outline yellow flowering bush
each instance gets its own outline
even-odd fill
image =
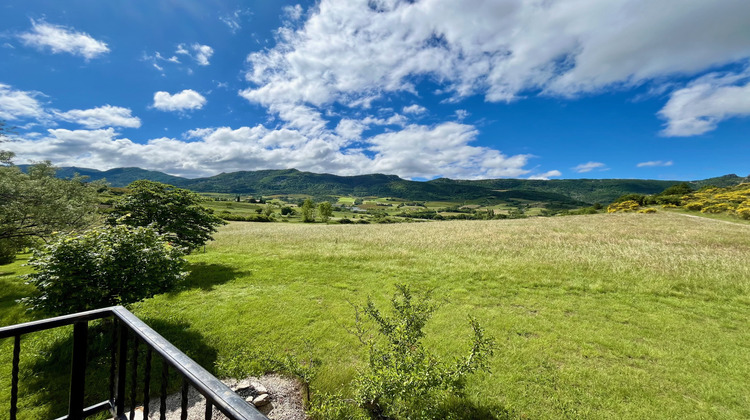
[[[639,207],[639,203],[633,200],[629,200],[621,202],[612,204],[607,207],[607,213],[624,212],[632,212],[637,211]]]

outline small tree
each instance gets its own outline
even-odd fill
[[[159,233],[167,236],[171,242],[179,246],[192,250],[204,245],[210,239],[218,226],[226,224],[222,219],[214,215],[212,210],[199,205],[204,200],[199,195],[190,191],[161,183],[145,180],[141,180],[131,183],[128,187],[128,193],[116,202],[110,215],[108,221],[111,225],[124,224],[131,226],[151,226]]]
[[[358,403],[376,418],[423,418],[427,412],[433,410],[450,395],[463,390],[465,376],[479,370],[489,371],[489,357],[493,354],[494,340],[484,335],[484,330],[474,318],[468,317],[473,333],[469,354],[448,363],[442,362],[427,351],[422,342],[424,335],[423,328],[437,307],[429,299],[429,294],[416,301],[407,285],[397,285],[398,292],[391,300],[393,308],[392,315],[385,315],[369,299],[363,310],[356,309],[355,335],[369,348],[369,359],[368,370],[361,372],[355,382]],[[362,313],[374,323],[379,336],[375,338],[367,338]]]
[[[14,166],[0,166],[0,258],[5,263],[12,261],[18,250],[39,240],[46,241],[55,232],[69,232],[82,229],[90,225],[96,218],[97,202],[96,188],[83,182],[83,178],[78,177],[70,180],[54,178],[55,171],[49,162],[30,166],[26,174]]]
[[[315,207],[312,199],[308,198],[303,203],[301,207],[302,221],[306,223],[310,223],[315,221],[314,212]]]
[[[318,212],[322,222],[326,222],[330,219],[333,214],[333,207],[331,203],[327,201],[320,203],[318,207]]]
[[[88,310],[115,305],[126,305],[169,290],[187,274],[183,272],[185,263],[182,249],[170,245],[165,237],[148,227],[132,227],[119,225],[96,228],[77,235],[59,235],[50,243],[35,251],[29,263],[36,271],[26,276],[27,283],[35,286],[38,292],[35,296],[24,298],[24,303],[31,308],[54,314],[63,314]]]

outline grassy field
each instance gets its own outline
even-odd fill
[[[209,369],[249,348],[277,354],[303,354],[309,341],[314,356],[322,360],[321,372],[312,385],[313,393],[345,389],[365,360],[365,351],[344,328],[353,323],[352,303],[363,304],[369,295],[383,307],[395,290],[395,283],[407,283],[417,290],[432,290],[442,305],[428,326],[427,342],[439,355],[452,356],[466,352],[470,329],[465,317],[472,313],[498,341],[491,372],[471,376],[467,389],[467,404],[485,415],[500,418],[671,418],[702,419],[750,418],[750,226],[660,212],[656,214],[621,214],[486,221],[465,221],[386,225],[352,225],[232,223],[220,229],[206,252],[189,256],[192,274],[182,290],[152,298],[131,308],[135,313]],[[0,268],[0,322],[4,325],[30,319],[14,301],[30,291],[17,276],[26,270],[19,262]],[[49,347],[65,341],[65,331],[28,341],[32,360],[24,363],[25,377],[32,377],[31,366],[39,366],[38,359],[53,360]],[[26,418],[41,418],[40,413],[62,415],[42,402],[46,389],[32,395],[25,390]],[[0,346],[0,401],[9,401],[10,342]]]

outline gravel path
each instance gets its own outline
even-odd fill
[[[240,386],[256,380],[266,388],[271,399],[270,404],[257,408],[271,420],[306,420],[302,395],[303,387],[301,383],[295,379],[275,374],[271,374],[260,377],[252,377],[241,380],[229,378],[221,381],[234,390],[239,384]],[[188,394],[188,420],[203,420],[205,416],[205,400],[203,396],[191,387]],[[181,408],[181,396],[179,392],[168,396],[166,402],[167,407],[166,420],[180,420]],[[159,398],[150,402],[148,419],[159,419]],[[253,393],[251,389],[240,389],[237,393],[244,398],[249,396]],[[224,415],[214,409],[212,420],[227,419]],[[143,420],[143,408],[137,406],[135,420]],[[129,416],[129,410],[125,413]]]

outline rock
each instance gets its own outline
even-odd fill
[[[236,384],[230,387],[235,392],[246,389],[252,386],[251,381],[248,379],[243,379]]]
[[[254,405],[253,401],[254,399],[255,398],[251,395],[246,398],[245,397],[245,401],[251,404],[252,405]]]
[[[269,403],[261,407],[258,407],[258,411],[267,416],[268,416],[270,412],[274,409],[274,405],[273,404],[269,402]]]
[[[267,393],[257,396],[254,400],[253,398],[252,403],[257,407],[261,407],[266,405],[270,403],[271,402],[270,397]]]
[[[265,386],[259,382],[254,380],[250,380],[252,381],[247,381],[249,382],[249,386],[253,388],[259,395],[265,394],[269,394]]]

